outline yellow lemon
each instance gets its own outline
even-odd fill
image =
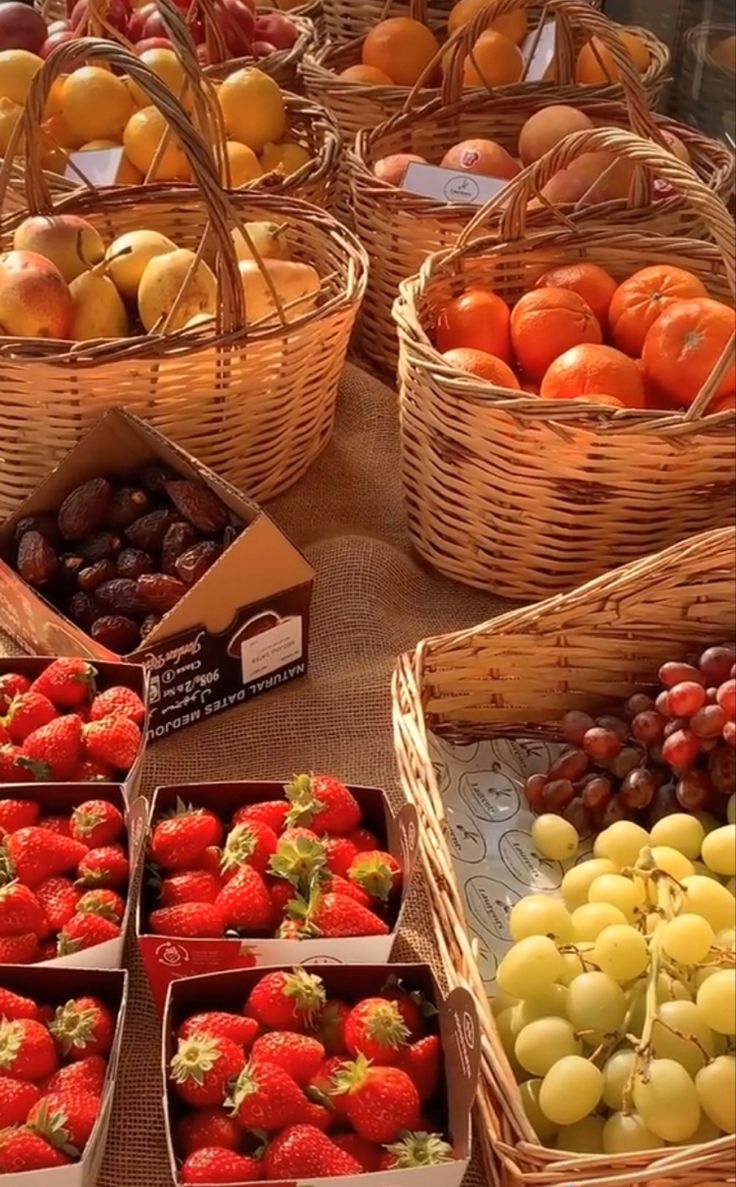
[[[233,141],[226,141],[225,148],[229,169],[229,180],[225,170],[222,171],[222,184],[236,189],[246,185],[263,174],[263,170],[255,153],[246,145]]]
[[[50,88],[44,105],[43,114],[44,119],[53,116],[61,114],[61,97],[65,80],[65,76],[55,78]]]
[[[218,92],[218,98],[226,128],[230,138],[248,146],[259,154],[265,145],[280,140],[286,131],[286,114],[283,96],[277,82],[256,68],[244,68],[234,72],[221,85]]]
[[[146,177],[153,161],[157,154],[159,145],[163,137],[169,130],[168,123],[156,107],[149,106],[134,113],[128,121],[123,134],[123,142],[126,155],[135,167]],[[191,171],[187,160],[175,135],[170,133],[155,172],[155,180],[173,180],[188,181],[191,177]]]
[[[122,185],[140,185],[143,181],[143,174],[132,163],[124,153],[121,159],[115,184]],[[80,147],[79,151],[90,151],[121,147],[120,142],[102,139],[98,139],[87,142]]]
[[[66,149],[77,149],[83,141],[72,133],[62,114],[58,113],[50,116],[44,120],[41,126],[47,140],[57,146]]]
[[[22,107],[14,103],[5,96],[0,99],[0,157],[4,156],[7,150],[11,137],[16,125],[22,114]]]
[[[310,153],[301,146],[294,143],[285,143],[281,144],[266,144],[260,158],[264,172],[276,171],[281,173],[286,177],[290,176],[312,160]]]
[[[34,76],[43,64],[42,59],[34,54],[22,49],[8,49],[0,52],[0,98],[6,98],[17,104],[23,105],[26,101],[31,82]]]
[[[61,115],[73,134],[83,143],[95,139],[116,139],[120,137],[133,111],[133,103],[127,88],[121,79],[98,67],[86,66],[69,75],[65,81],[61,94]]]
[[[167,87],[189,113],[192,109],[192,97],[179,59],[174,51],[164,48],[152,48],[139,55],[139,60],[151,70]],[[150,105],[150,96],[132,80],[128,79],[128,89],[137,108],[141,108]]]

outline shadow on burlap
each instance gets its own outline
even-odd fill
[[[161,783],[249,777],[281,778],[303,769],[327,770],[352,782],[386,787],[395,800],[401,798],[392,749],[390,680],[396,656],[424,636],[465,627],[490,617],[504,608],[497,600],[439,578],[420,566],[410,554],[400,484],[395,393],[355,367],[348,367],[342,383],[338,423],[332,441],[305,480],[268,507],[275,520],[305,552],[317,575],[313,614],[309,677],[152,747],[143,778],[146,795]],[[171,1187],[162,1126],[159,1030],[133,937],[129,939],[126,953],[131,989],[120,1075],[105,1161],[97,1187]],[[423,886],[417,886],[411,898],[406,925],[395,954],[399,960],[434,959]],[[484,1187],[484,1173],[477,1167],[467,1176],[466,1187]]]

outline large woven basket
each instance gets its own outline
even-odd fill
[[[393,686],[395,750],[404,790],[419,812],[421,853],[434,916],[434,929],[450,986],[463,985],[475,994],[481,1019],[483,1058],[475,1135],[491,1174],[495,1160],[501,1159],[505,1182],[516,1187],[570,1187],[572,1183],[611,1187],[659,1182],[678,1187],[713,1187],[734,1182],[736,1149],[732,1136],[705,1144],[630,1155],[572,1155],[542,1147],[528,1121],[492,1017],[448,842],[450,829],[432,762],[431,737],[461,746],[496,737],[555,736],[553,725],[569,708],[596,710],[653,683],[660,663],[733,636],[736,593],[736,530],[728,528],[705,533],[667,550],[621,567],[574,591],[458,633],[428,639],[398,661]]]
[[[58,47],[35,77],[23,119],[31,131],[53,79],[76,60],[107,61],[130,73],[165,114],[188,156],[197,187],[158,185],[77,193],[55,200],[49,193],[39,166],[37,143],[30,137],[26,179],[28,206],[31,213],[75,213],[95,224],[107,242],[120,233],[144,227],[166,233],[180,246],[202,251],[217,275],[219,293],[217,329],[186,330],[84,344],[24,338],[0,338],[0,517],[7,515],[106,409],[122,403],[175,439],[225,477],[255,497],[268,498],[298,481],[327,441],[334,419],[337,386],[357,310],[364,290],[367,259],[358,241],[325,213],[312,206],[277,195],[227,194],[218,185],[209,155],[171,93],[139,61],[107,42],[90,40]],[[294,258],[313,264],[322,280],[317,307],[308,314],[289,317],[282,307],[280,318],[245,328],[244,298],[230,231],[250,220],[268,220],[282,225]],[[1,247],[7,247],[23,215],[13,215],[0,228]]]
[[[512,302],[554,263],[583,259],[596,262],[619,280],[648,264],[668,262],[695,272],[715,298],[732,301],[735,275],[733,222],[723,205],[680,160],[625,132],[600,129],[573,135],[507,187],[508,205],[489,204],[462,232],[456,249],[429,256],[419,276],[404,282],[394,308],[400,339],[400,411],[403,476],[412,541],[421,555],[439,570],[461,582],[527,601],[570,588],[608,569],[612,556],[624,563],[704,529],[733,522],[736,469],[735,413],[706,413],[730,361],[725,354],[694,403],[684,412],[613,409],[569,400],[549,400],[497,387],[447,367],[430,340],[439,306],[471,284],[488,284]],[[716,244],[657,236],[650,231],[625,229],[613,219],[527,235],[526,204],[552,173],[586,151],[609,150],[649,167],[687,197],[709,230]],[[478,235],[489,218],[496,233]]]
[[[683,39],[681,60],[676,97],[678,118],[701,128],[713,136],[725,141],[733,149],[736,142],[736,124],[733,98],[736,74],[717,62],[712,55],[713,47],[721,40],[734,35],[734,27],[704,23],[689,29]]]

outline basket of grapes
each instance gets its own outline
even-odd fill
[[[476,994],[482,1019],[483,1061],[477,1132],[488,1167],[499,1157],[511,1182],[537,1187],[646,1183],[658,1187],[725,1187],[736,1175],[736,941],[736,615],[736,529],[725,527],[601,576],[583,587],[459,633],[427,639],[399,661],[394,680],[395,746],[405,792],[420,812],[423,857],[446,975]]]

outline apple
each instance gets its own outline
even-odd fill
[[[51,21],[47,28],[47,35],[50,36],[58,32],[67,31],[70,27],[70,22],[66,19]]]
[[[66,42],[77,40],[77,35],[73,32],[69,30],[63,30],[52,34],[48,37],[39,50],[39,55],[44,61],[56,47]]]
[[[68,339],[71,333],[73,318],[73,301],[68,287],[59,270],[50,260],[35,252],[20,250],[12,250],[0,256],[0,333],[10,336],[61,339]]]
[[[268,42],[282,50],[291,48],[297,40],[298,31],[294,23],[281,13],[272,12],[259,15],[255,20],[255,39]]]
[[[149,2],[134,11],[130,16],[128,20],[126,35],[129,41],[134,44],[144,36],[143,31],[147,18],[158,10],[155,3]]]
[[[159,11],[155,10],[154,12],[148,15],[144,23],[143,28],[142,39],[156,38],[156,37],[169,39],[166,25]]]
[[[19,0],[8,0],[8,2],[0,4],[0,50],[22,49],[37,55],[47,36],[46,24],[42,16],[35,10]]]
[[[203,68],[213,64],[210,54],[209,47],[205,42],[197,44],[196,49],[196,53],[199,64]]]
[[[250,56],[254,30],[255,19],[252,11],[243,0],[222,0],[217,13],[217,22],[231,57],[237,57]]]
[[[252,54],[257,58],[264,58],[277,51],[277,47],[269,42],[259,40],[252,43]]]
[[[121,34],[126,35],[129,17],[129,10],[125,0],[107,0],[103,10],[106,21]],[[71,28],[78,33],[86,31],[90,14],[88,0],[77,0],[72,10],[70,18]]]

